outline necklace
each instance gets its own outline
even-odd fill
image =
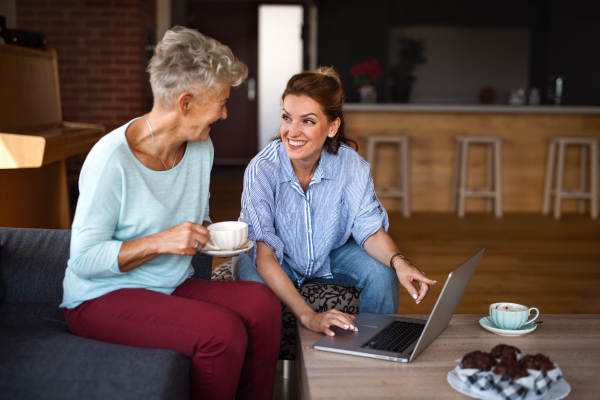
[[[159,159],[163,164],[165,168],[165,170],[169,170],[165,162],[160,156],[157,150],[153,134],[153,130],[149,122],[148,118],[148,114],[146,114],[145,118],[151,132],[152,140],[156,154]],[[177,160],[177,158],[179,147],[176,152],[174,161],[171,169],[173,169]]]

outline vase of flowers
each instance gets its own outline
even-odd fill
[[[377,99],[377,93],[374,85],[379,78],[381,77],[382,71],[376,59],[363,62],[359,64],[356,64],[351,67],[351,72],[354,77],[354,84],[358,89],[362,103],[376,103]]]

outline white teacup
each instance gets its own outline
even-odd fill
[[[211,235],[211,243],[220,250],[235,250],[239,248],[247,241],[248,235],[248,226],[246,223],[237,221],[227,221],[213,224],[208,226],[208,229]]]
[[[491,320],[498,328],[512,330],[520,328],[523,326],[531,324],[539,315],[539,310],[534,307],[530,308],[516,303],[493,303],[489,308]],[[535,311],[536,314],[534,318],[528,320],[531,311]]]

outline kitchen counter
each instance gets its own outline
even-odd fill
[[[504,212],[541,212],[548,139],[553,136],[589,136],[600,137],[600,107],[475,105],[373,104],[350,104],[345,105],[346,136],[358,142],[360,154],[364,157],[366,148],[364,137],[371,135],[407,135],[411,137],[410,150],[411,207],[413,212],[450,211],[450,192],[455,148],[454,137],[460,135],[495,135],[503,137],[503,192]],[[392,187],[397,186],[398,156],[395,145],[379,145],[375,164],[374,179],[376,188]],[[485,149],[481,146],[472,146],[469,159],[469,186],[482,187],[485,183]],[[567,150],[566,161],[565,188],[576,188],[579,184],[579,148],[571,145]],[[466,212],[485,211],[485,200],[476,198],[468,198]],[[382,198],[382,203],[390,212],[398,209],[398,200]],[[576,211],[577,200],[564,200],[563,212]]]

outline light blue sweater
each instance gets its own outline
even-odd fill
[[[187,221],[201,224],[205,221],[210,221],[208,204],[210,176],[214,154],[212,142],[188,142],[184,156],[180,163],[169,171],[153,171],[144,166],[132,153],[125,136],[126,130],[133,120],[105,136],[92,148],[84,163],[79,180],[80,193],[72,229],[70,256],[63,285],[64,295],[61,307],[73,308],[84,302],[121,288],[143,288],[169,294],[194,273],[190,264],[191,256],[164,254],[126,273],[119,272],[118,255],[123,242],[157,233]]]

